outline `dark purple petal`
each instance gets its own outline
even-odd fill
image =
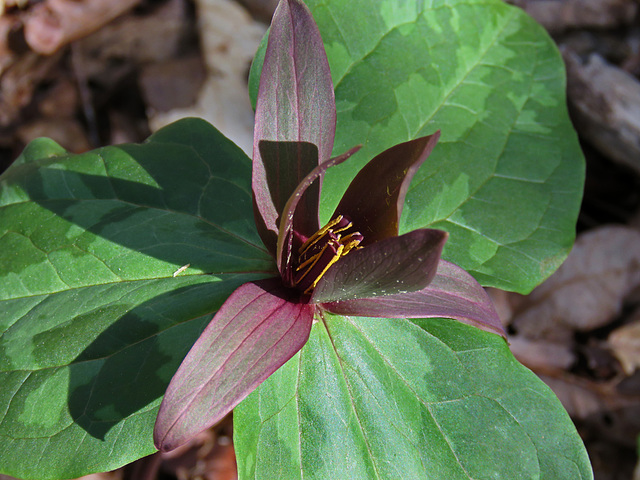
[[[356,146],[340,156],[328,160],[318,166],[304,178],[290,197],[282,213],[282,217],[280,221],[280,228],[278,237],[276,258],[278,267],[283,279],[288,286],[292,286],[292,251],[294,244],[294,232],[302,237],[302,241],[313,234],[316,230],[305,231],[297,222],[300,216],[297,213],[300,202],[308,188],[322,176],[328,168],[343,162],[359,150],[362,146]]]
[[[330,312],[338,314],[388,318],[451,318],[506,337],[504,328],[487,294],[474,278],[461,268],[447,261],[440,260],[436,275],[430,284],[424,289],[408,293],[372,298],[364,298],[322,304],[323,308]]]
[[[276,255],[277,232],[266,228],[259,211],[259,205],[273,205],[279,214],[284,210],[286,203],[291,195],[303,180],[318,164],[318,149],[314,144],[307,142],[285,142],[259,141],[259,148],[267,180],[270,190],[266,192],[254,193],[254,211],[258,230],[264,243],[274,256]],[[315,182],[305,191],[296,211],[297,222],[304,230],[315,231],[319,228],[318,217],[318,203],[320,182]],[[280,221],[279,216],[276,220],[276,226]]]
[[[334,216],[345,215],[352,221],[356,230],[364,235],[363,246],[398,235],[398,225],[408,188],[415,173],[432,151],[440,136],[438,131],[432,135],[396,145],[375,157],[358,173],[349,186],[335,211]]]
[[[259,385],[297,352],[307,342],[313,318],[313,306],[302,303],[291,297],[291,292],[283,288],[279,278],[243,284],[226,301],[191,349],[171,381],[161,405],[154,430],[154,443],[160,451],[169,451],[184,443],[201,431],[216,423]]]
[[[327,270],[314,289],[310,302],[321,303],[361,298],[375,297],[419,290],[427,286],[435,275],[439,259],[448,235],[445,231],[430,229],[419,229],[400,236],[385,239],[361,249],[355,250],[345,256]]]
[[[256,220],[263,239],[270,249],[275,245],[274,238],[278,230],[278,220],[281,210],[272,200],[273,196],[286,200],[292,193],[291,182],[279,182],[279,176],[269,176],[267,171],[291,168],[290,166],[265,166],[270,159],[263,157],[260,147],[261,141],[308,142],[318,147],[318,157],[312,159],[301,156],[293,159],[299,162],[297,170],[301,179],[320,163],[329,159],[333,148],[336,120],[335,99],[330,71],[321,36],[310,12],[301,0],[283,0],[279,4],[273,17],[261,75],[255,118],[252,186],[258,215]],[[316,195],[307,201],[316,205],[308,207],[310,211],[318,211],[320,185],[318,184]]]

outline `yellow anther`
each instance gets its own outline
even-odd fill
[[[306,294],[311,294],[326,271],[342,257],[354,249],[362,248],[358,246],[362,240],[362,236],[358,231],[341,237],[341,233],[351,228],[353,224],[341,215],[334,219],[307,239],[299,249],[299,257],[300,263],[296,269],[296,273],[301,275],[295,277],[294,283]],[[348,224],[334,229],[344,221]],[[313,278],[308,275],[312,274]]]
[[[344,216],[340,215],[332,220],[306,240],[306,241],[299,249],[299,254],[302,255],[324,235],[328,232],[332,230],[332,226],[333,227],[342,221],[343,217]],[[351,226],[350,222],[349,226],[338,230],[334,231],[334,233],[342,231]]]
[[[303,292],[306,294],[310,294],[316,286],[319,281],[329,268],[343,256],[344,256],[343,249],[344,251],[344,246],[340,244],[336,252],[329,261],[324,267],[316,276],[312,284]],[[315,255],[314,254],[315,260],[313,263],[300,279],[299,282],[311,271],[319,259],[322,253],[326,250],[327,246],[325,246],[319,254]]]

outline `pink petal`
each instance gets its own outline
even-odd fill
[[[389,318],[451,318],[506,337],[502,324],[487,294],[474,278],[461,268],[449,262],[441,260],[438,265],[437,273],[430,284],[424,289],[412,292],[373,298],[364,298],[321,304],[326,310],[337,314]]]
[[[294,355],[308,340],[314,311],[313,306],[301,303],[287,290],[282,287],[280,279],[269,279],[241,285],[226,301],[191,349],[171,381],[161,405],[154,430],[154,441],[157,448],[163,451],[172,450],[220,420],[261,383]]]

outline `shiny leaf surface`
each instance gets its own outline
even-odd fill
[[[535,375],[517,362],[501,337],[449,320],[408,320],[328,316],[325,321],[314,325],[309,341],[303,350],[236,408],[234,415],[234,438],[240,478],[326,479],[331,478],[368,479],[422,478],[432,480],[468,480],[474,478],[578,480],[592,478],[588,458],[573,424],[555,396]]]

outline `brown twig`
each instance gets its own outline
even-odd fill
[[[137,4],[139,0],[48,0],[30,9],[24,21],[25,40],[33,50],[41,54],[48,55],[57,51],[66,44],[90,34]]]

